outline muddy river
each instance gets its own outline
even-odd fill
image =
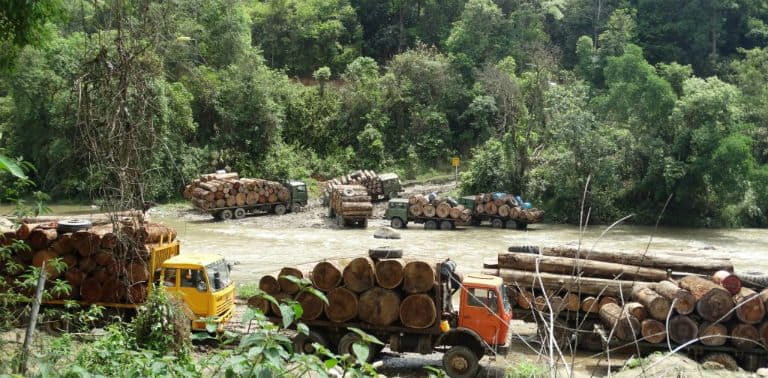
[[[511,245],[532,245],[547,246],[581,242],[584,248],[607,249],[614,248],[636,250],[645,248],[650,243],[650,250],[690,249],[711,248],[729,254],[738,270],[762,270],[768,273],[768,229],[695,229],[679,228],[619,225],[606,232],[606,226],[590,226],[581,232],[578,226],[541,224],[531,225],[527,231],[493,229],[489,227],[468,227],[450,231],[425,231],[421,225],[412,224],[401,232],[402,240],[384,240],[372,238],[376,229],[388,223],[382,219],[370,221],[368,229],[337,229],[326,219],[322,208],[315,206],[304,212],[277,216],[255,216],[236,221],[216,222],[208,215],[196,213],[184,207],[163,207],[151,210],[151,219],[171,225],[177,229],[183,252],[201,252],[221,254],[235,263],[233,278],[240,282],[256,281],[261,275],[274,272],[286,265],[310,264],[321,260],[354,257],[364,254],[368,248],[383,246],[402,248],[407,256],[417,257],[450,258],[457,261],[462,272],[480,271],[483,259],[491,258]],[[53,206],[54,213],[69,215],[92,211],[88,207],[68,206]],[[7,213],[7,209],[0,208],[0,213]]]

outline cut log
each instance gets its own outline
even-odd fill
[[[80,255],[84,257],[88,257],[93,253],[100,247],[101,241],[99,236],[95,234],[91,233],[87,231],[81,230],[73,233],[71,239],[75,247]]]
[[[641,329],[640,322],[630,314],[622,310],[622,308],[615,304],[610,303],[599,309],[599,315],[604,325],[606,325],[613,335],[620,340],[625,341],[633,340],[636,336],[640,334]]]
[[[566,310],[576,312],[574,311],[578,311],[581,307],[581,303],[578,295],[577,295],[573,293],[567,293],[564,297],[565,306]]]
[[[732,371],[739,371],[740,369],[739,365],[735,358],[729,354],[720,352],[713,352],[715,353],[710,353],[703,357],[701,361],[702,365],[708,362],[713,362],[722,366],[727,370]]]
[[[290,295],[296,294],[300,289],[299,285],[292,282],[288,279],[283,277],[290,276],[301,279],[303,277],[303,273],[299,270],[295,268],[291,267],[285,267],[280,270],[278,277],[278,282],[281,292]]]
[[[404,279],[403,280],[403,288],[407,293],[412,294],[423,293],[429,291],[433,286],[435,282],[435,271],[431,263],[423,261],[411,261],[406,264],[403,270]]]
[[[534,300],[534,296],[532,292],[528,290],[523,290],[518,297],[517,304],[519,307],[524,309],[528,309],[532,308]]]
[[[77,260],[77,265],[80,270],[86,273],[90,273],[91,272],[95,269],[97,265],[94,259],[90,257],[82,257]]]
[[[272,295],[276,294],[280,292],[280,286],[277,279],[271,275],[265,275],[260,278],[258,288],[267,294]]]
[[[270,310],[270,302],[267,300],[257,295],[248,298],[247,305],[252,308],[260,310],[264,315],[269,314]]]
[[[608,304],[614,304],[619,305],[617,298],[609,296],[604,296],[599,299],[598,305],[598,309]]]
[[[318,318],[322,315],[324,308],[324,304],[323,300],[319,297],[307,291],[301,291],[296,297],[296,301],[302,306],[303,312],[300,320],[314,320]]]
[[[387,259],[376,262],[375,268],[375,275],[378,285],[384,288],[393,289],[399,286],[403,282],[405,262],[401,259]]]
[[[149,278],[149,273],[147,268],[144,263],[131,263],[126,266],[127,278],[130,283],[146,282]]]
[[[666,320],[671,308],[671,303],[669,299],[659,294],[648,286],[644,288],[639,288],[633,291],[632,298],[643,305],[646,309],[649,315],[654,319],[662,321]]]
[[[525,253],[503,253],[498,256],[499,267],[513,269],[535,271],[538,262],[538,271],[542,272],[569,275],[583,273],[587,276],[601,278],[619,278],[625,280],[631,280],[635,279],[649,281],[660,281],[667,277],[666,271],[658,269],[639,267],[613,263],[560,257],[541,256]]]
[[[177,235],[176,231],[174,228],[155,223],[150,223],[145,226],[146,232],[147,237],[145,243],[160,243],[161,239],[165,242],[169,242],[175,240]]]
[[[758,329],[751,325],[742,323],[738,323],[731,328],[729,334],[730,338],[729,340],[731,344],[738,349],[743,350],[750,350],[759,347],[760,337]]]
[[[351,290],[357,293],[361,293],[373,287],[375,282],[374,262],[369,257],[360,257],[352,260],[344,269],[342,274],[344,285],[347,289]]]
[[[338,287],[342,280],[342,269],[334,262],[324,261],[314,265],[312,272],[312,280],[314,285],[319,289],[326,292]]]
[[[758,329],[759,337],[764,346],[768,346],[768,321],[762,323]]]
[[[422,211],[424,216],[430,218],[435,217],[436,213],[436,208],[432,205],[425,205],[427,206],[423,206]]]
[[[82,282],[85,278],[86,274],[75,267],[67,269],[64,276],[66,281],[72,286],[80,286]]]
[[[683,344],[698,337],[699,332],[698,325],[694,320],[687,316],[683,315],[677,315],[670,318],[667,331],[671,340],[678,344]]]
[[[765,306],[759,295],[755,291],[745,287],[742,287],[737,294],[733,297],[735,305],[737,318],[743,323],[752,324],[758,324],[764,319],[766,312]]]
[[[559,290],[561,289],[575,293],[590,295],[605,295],[618,297],[622,292],[626,298],[631,294],[631,291],[634,286],[648,286],[648,283],[640,283],[632,281],[602,279],[598,278],[578,277],[548,273],[541,273],[537,276],[534,272],[509,269],[484,269],[483,274],[499,276],[508,284],[515,285],[525,288],[540,287],[539,279],[547,289]]]
[[[713,321],[717,321],[724,317],[733,309],[734,305],[731,295],[726,289],[710,281],[700,277],[691,275],[683,278],[680,282],[680,286],[688,291],[696,298],[697,302],[696,306],[697,312],[704,320]]]
[[[32,230],[27,240],[30,246],[33,250],[37,250],[44,249],[48,248],[51,244],[57,237],[57,232],[55,228],[49,228],[47,229],[39,227],[33,230]]]
[[[270,311],[277,317],[281,317],[282,313],[279,306],[281,303],[285,303],[285,302],[293,297],[289,294],[280,292],[274,295],[273,296],[277,303],[278,304],[270,302]]]
[[[695,309],[696,303],[696,299],[690,292],[679,287],[677,283],[670,280],[664,280],[653,286],[655,291],[671,301],[673,307],[679,314],[686,315],[691,314]]]
[[[630,302],[624,305],[625,312],[627,311],[640,321],[643,322],[647,317],[647,311],[645,307],[641,303],[635,302]]]
[[[101,301],[108,303],[119,303],[123,302],[127,294],[127,288],[125,284],[121,281],[113,277],[112,277],[102,282],[102,294]]]
[[[506,286],[506,290],[507,296],[512,306],[516,306],[517,304],[518,299],[521,294],[520,293],[516,288],[510,286]]]
[[[400,320],[406,327],[420,329],[428,328],[436,322],[437,318],[437,311],[436,306],[433,300],[430,296],[423,294],[414,294],[405,298],[400,306],[399,313]]]
[[[336,287],[327,294],[328,304],[324,306],[325,313],[328,319],[334,322],[341,323],[354,319],[358,314],[358,302],[357,295],[352,291],[343,287]]]
[[[146,283],[140,283],[129,286],[128,291],[127,299],[129,303],[138,304],[144,303],[146,300],[148,291]]]
[[[727,327],[721,323],[703,322],[699,328],[699,335],[700,341],[703,345],[714,346],[720,346],[725,344],[729,335]]]
[[[395,292],[396,291],[375,287],[361,294],[358,301],[358,316],[361,321],[378,326],[386,326],[396,322],[399,317],[399,313],[401,302],[400,296]]]
[[[592,251],[565,246],[550,248],[541,248],[541,253],[546,256],[552,256],[574,258],[578,256],[582,259],[587,259],[591,261],[600,261],[662,269],[671,269],[677,272],[697,273],[710,275],[719,270],[733,271],[733,264],[729,258],[701,258],[700,254],[693,252],[685,255],[668,252],[623,251]]]
[[[731,293],[731,295],[736,295],[741,288],[742,284],[740,279],[736,276],[725,270],[721,270],[714,273],[712,277],[713,282],[723,287]]]
[[[585,298],[584,298],[581,303],[581,310],[587,313],[598,313],[599,311],[599,303],[597,299],[597,298],[590,296]]]
[[[657,320],[648,318],[642,321],[641,324],[641,335],[643,336],[644,340],[650,343],[655,344],[661,343],[662,341],[666,340],[666,330],[664,324]]]
[[[102,289],[101,282],[93,278],[88,278],[83,280],[80,288],[80,293],[81,297],[84,301],[92,303],[99,302],[102,296]]]

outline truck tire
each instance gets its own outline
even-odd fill
[[[355,355],[353,351],[353,345],[358,342],[364,344],[368,349],[368,356],[365,362],[371,362],[376,354],[377,352],[375,347],[368,343],[363,343],[361,337],[357,334],[353,332],[348,332],[341,337],[338,343],[338,348],[337,350],[339,355],[343,355],[347,354],[355,358]]]
[[[287,209],[285,205],[281,204],[278,204],[274,206],[274,213],[277,215],[283,215],[285,214]]]
[[[447,375],[452,378],[472,378],[476,376],[479,370],[478,357],[468,348],[464,346],[452,346],[442,357],[443,367]]]
[[[440,222],[440,229],[443,230],[449,230],[453,229],[453,224],[452,222],[447,220],[444,220]]]
[[[246,211],[242,208],[236,208],[233,214],[235,219],[241,219],[245,217],[246,215]]]
[[[424,229],[429,230],[436,230],[438,227],[438,225],[436,221],[434,220],[429,220],[424,223]]]
[[[387,247],[380,247],[374,248],[369,249],[368,253],[370,258],[378,259],[397,258],[401,258],[403,255],[403,251],[402,249]]]
[[[505,222],[505,228],[508,229],[516,229],[517,227],[517,222],[513,220],[510,219]]]
[[[313,343],[317,343],[322,345],[328,347],[327,341],[323,335],[315,331],[310,331],[308,335],[300,333],[295,336],[292,341],[293,343],[294,352],[300,354],[315,354],[315,349],[312,345]]]
[[[57,232],[62,233],[69,233],[87,229],[92,227],[92,222],[87,220],[79,219],[60,220],[57,225]]]
[[[402,219],[398,217],[395,217],[391,219],[390,226],[395,229],[401,229],[405,227],[405,224]]]
[[[493,228],[503,228],[504,224],[504,222],[499,218],[493,218],[491,223]]]
[[[229,220],[233,218],[233,214],[232,210],[228,209],[224,209],[226,210],[221,210],[219,213],[219,219],[224,220],[224,221]]]
[[[398,198],[398,193],[396,192],[389,192],[387,196],[387,199],[391,199]]]
[[[741,281],[750,285],[763,289],[768,287],[768,274],[757,272],[752,271],[741,273],[743,272],[734,273]]]

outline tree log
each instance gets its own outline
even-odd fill
[[[33,250],[38,250],[48,248],[51,244],[57,237],[57,232],[55,228],[49,228],[47,229],[38,227],[30,232],[28,239],[28,243]]]
[[[291,295],[295,294],[300,290],[300,286],[283,277],[290,276],[295,277],[300,279],[303,278],[303,273],[299,270],[295,268],[291,267],[285,267],[280,270],[278,277],[278,283],[280,287],[281,292],[287,294]]]
[[[176,231],[174,228],[155,223],[150,223],[145,226],[146,232],[147,237],[146,238],[145,243],[159,243],[162,237],[164,242],[169,242],[175,240],[177,235]]]
[[[399,317],[401,321],[406,327],[420,329],[428,328],[434,324],[437,319],[437,311],[436,306],[433,300],[430,296],[423,294],[414,294],[406,297],[400,306],[399,313]]]
[[[101,301],[109,303],[122,303],[127,295],[127,288],[125,284],[121,281],[116,278],[112,277],[102,282],[102,294]]]
[[[700,341],[703,345],[714,346],[720,346],[725,344],[729,335],[727,327],[721,323],[703,322],[699,328],[699,335]]]
[[[666,339],[666,329],[663,323],[657,320],[648,318],[642,321],[641,324],[641,334],[646,342],[654,344],[660,343]]]
[[[405,262],[400,259],[387,259],[376,262],[375,268],[375,275],[378,285],[387,289],[393,289],[399,286],[403,282]]]
[[[307,291],[301,291],[296,297],[296,301],[302,306],[303,312],[300,320],[314,320],[320,317],[323,312],[324,308],[324,304],[323,300],[319,297]]]
[[[126,277],[130,283],[146,282],[149,278],[149,273],[147,268],[144,263],[131,263],[126,266],[127,275]]]
[[[669,299],[659,294],[650,288],[646,287],[647,288],[639,288],[633,291],[632,298],[643,305],[651,317],[657,320],[664,321],[667,317],[671,308],[671,304]]]
[[[541,248],[541,253],[546,256],[552,256],[574,258],[578,256],[582,259],[587,259],[591,261],[603,261],[635,266],[640,266],[665,270],[670,268],[674,271],[704,274],[708,275],[720,270],[733,271],[733,265],[729,258],[702,258],[699,254],[692,252],[686,255],[663,252],[627,251],[592,251],[563,246],[551,248]]]
[[[386,326],[396,322],[399,317],[399,311],[401,303],[400,297],[395,291],[376,287],[375,287],[360,295],[358,302],[358,315],[359,319],[367,323],[380,326]]]
[[[573,293],[567,293],[564,297],[564,299],[566,310],[575,312],[579,310],[581,306],[581,302],[580,301],[579,296]]]
[[[669,321],[669,325],[667,332],[669,333],[670,339],[679,344],[683,344],[698,337],[699,332],[698,325],[694,320],[687,316],[683,315],[675,315]]]
[[[679,314],[686,315],[691,314],[695,309],[696,303],[696,299],[690,292],[679,287],[677,283],[670,280],[664,280],[653,286],[655,291],[671,301],[674,308]]]
[[[534,301],[534,296],[532,292],[528,290],[523,290],[518,297],[517,301],[517,305],[522,308],[524,309],[528,309],[532,308]]]
[[[84,257],[88,257],[98,249],[101,243],[100,237],[96,234],[91,233],[88,231],[82,230],[76,232],[72,234],[71,239],[73,244],[78,251],[79,254]]]
[[[598,302],[598,308],[600,308],[608,304],[614,304],[619,305],[617,298],[609,296],[604,296],[600,298]]]
[[[343,287],[336,287],[327,294],[328,303],[324,308],[327,318],[333,322],[342,323],[354,319],[358,314],[358,302],[357,295],[352,291]]]
[[[329,291],[336,287],[338,287],[342,279],[342,270],[336,262],[324,261],[314,265],[312,272],[312,279],[314,286],[323,291]]]
[[[738,323],[730,329],[729,333],[730,337],[729,341],[735,348],[742,350],[749,350],[758,347],[760,342],[760,336],[757,328],[751,325],[743,323]]]
[[[600,317],[604,324],[612,331],[614,336],[620,340],[627,341],[633,340],[641,332],[640,322],[630,314],[622,310],[622,308],[615,304],[610,303],[600,308],[599,313]]]
[[[621,264],[560,257],[539,256],[525,253],[505,253],[498,256],[499,267],[522,270],[536,271],[537,261],[539,266],[538,271],[543,272],[569,275],[583,273],[587,276],[601,278],[618,278],[626,280],[636,279],[650,281],[659,281],[666,278],[668,274],[664,270],[632,266]]]
[[[259,283],[259,289],[263,291],[267,294],[272,295],[279,293],[281,289],[278,280],[274,276],[270,275],[265,275],[260,278]]]
[[[763,321],[766,313],[765,306],[759,295],[755,291],[745,287],[742,287],[737,294],[733,297],[736,309],[736,316],[741,322],[749,324],[757,324]]]
[[[422,293],[431,290],[435,282],[435,271],[431,263],[423,261],[411,261],[406,264],[403,270],[404,279],[403,280],[403,288],[407,293],[412,294]]]
[[[725,289],[718,285],[710,281],[697,276],[685,276],[680,282],[680,286],[688,291],[696,298],[697,302],[696,306],[697,312],[703,319],[710,321],[718,321],[732,310],[734,306],[733,300],[730,293]]]
[[[505,283],[526,288],[535,287],[540,287],[539,278],[546,289],[558,290],[563,289],[570,292],[588,295],[605,295],[619,297],[622,291],[625,297],[629,296],[634,286],[648,286],[649,284],[630,281],[605,279],[585,277],[576,277],[568,275],[561,275],[549,273],[541,273],[537,276],[534,272],[509,269],[485,269],[482,273],[501,277]]]
[[[640,303],[636,302],[630,302],[624,305],[625,311],[627,311],[640,321],[643,322],[648,316],[646,308]]]
[[[764,345],[768,345],[768,321],[762,323],[758,329],[759,336],[760,340],[763,344]]]
[[[581,303],[581,310],[587,313],[598,313],[599,311],[599,303],[597,299],[597,298],[590,296],[585,298],[584,298]]]
[[[741,280],[736,276],[725,270],[715,272],[712,276],[712,280],[717,284],[723,287],[730,292],[731,295],[735,295],[738,293],[742,286]]]
[[[83,280],[80,288],[80,293],[81,297],[84,301],[92,303],[99,302],[102,296],[102,289],[101,282],[93,278],[88,278]]]
[[[344,269],[342,274],[345,287],[357,293],[361,293],[373,287],[375,282],[374,262],[369,257],[360,257],[352,260]]]
[[[257,295],[254,295],[248,299],[247,304],[249,307],[260,310],[264,315],[268,315],[271,309],[269,301]]]
[[[281,292],[274,295],[273,296],[277,303],[277,304],[270,302],[270,311],[277,317],[281,317],[282,315],[281,308],[280,310],[279,304],[287,302],[285,301],[292,298],[292,296],[291,295],[286,293]]]
[[[127,299],[129,303],[138,304],[144,303],[146,301],[148,290],[147,283],[140,283],[129,286],[128,291]]]

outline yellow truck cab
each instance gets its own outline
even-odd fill
[[[159,281],[165,288],[168,293],[178,296],[188,307],[190,314],[192,330],[206,331],[206,322],[211,322],[217,324],[217,330],[222,330],[225,323],[232,317],[234,310],[234,285],[229,276],[230,268],[222,257],[209,254],[184,254],[171,257],[162,262]]]

